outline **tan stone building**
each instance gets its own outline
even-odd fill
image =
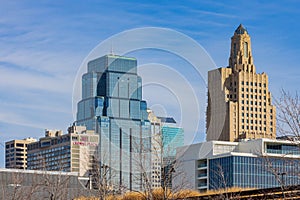
[[[29,143],[36,142],[36,140],[32,138],[24,138],[26,139],[19,140],[15,140],[9,141],[5,143],[5,155],[6,159],[5,162],[5,166],[6,168],[25,169],[27,168],[27,146]]]
[[[276,108],[271,103],[271,94],[268,88],[268,76],[264,73],[258,74],[253,63],[251,47],[251,41],[247,31],[241,24],[236,30],[231,40],[231,48],[229,62],[229,66],[225,68],[219,68],[208,72],[208,101],[206,125],[207,133],[207,141],[215,140],[230,141],[238,141],[242,139],[271,138],[272,139],[276,138]]]
[[[78,172],[80,176],[87,175],[92,168],[93,162],[93,158],[97,156],[99,140],[99,135],[92,130],[86,130],[86,126],[76,126],[74,125],[68,128],[68,134],[63,134],[62,130],[45,130],[45,137],[39,139],[39,141],[28,144],[27,163],[28,166],[27,169],[34,170],[61,171],[72,172]]]

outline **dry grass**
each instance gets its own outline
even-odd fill
[[[148,196],[150,195],[146,193],[134,192],[127,192],[126,194],[106,197],[106,200],[146,200],[146,196]],[[169,190],[166,191],[166,196],[170,199],[184,198],[189,197],[198,196],[201,194],[197,191],[191,190],[182,190],[178,192],[174,193],[173,193]],[[162,189],[156,189],[151,193],[152,199],[153,200],[163,200],[164,198],[164,190]],[[99,198],[95,197],[79,197],[75,199],[73,200],[99,200]]]

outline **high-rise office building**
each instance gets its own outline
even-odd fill
[[[166,186],[168,187],[172,187],[172,173],[174,173],[174,166],[175,162],[176,150],[178,147],[182,147],[184,144],[184,133],[183,128],[177,126],[176,121],[171,117],[157,117],[152,110],[148,109],[148,118],[151,123],[151,136],[152,134],[151,149],[152,153],[151,160],[151,176],[152,188],[157,188]]]
[[[162,166],[161,183],[162,187],[167,187],[172,188],[172,183],[173,175],[175,171],[176,164],[176,152],[177,148],[182,147],[184,144],[184,133],[183,128],[177,126],[177,124],[174,118],[172,117],[158,117],[159,120],[160,118],[161,124],[161,130],[162,158]]]
[[[78,103],[77,118],[76,125],[85,125],[89,129],[95,130],[99,135],[99,158],[102,165],[108,166],[112,177],[111,183],[117,187],[132,190],[140,190],[142,182],[142,175],[141,171],[151,171],[146,167],[150,167],[151,158],[150,157],[151,140],[150,125],[148,118],[146,101],[142,101],[142,79],[137,73],[137,61],[135,58],[113,55],[109,54],[89,62],[87,68],[87,73],[82,76],[82,100]]]
[[[62,130],[45,130],[45,137],[39,139],[39,141],[33,142],[28,144],[27,161],[28,168],[26,169],[35,170],[59,171],[72,172],[78,172],[80,176],[88,175],[93,166],[93,159],[96,154],[97,156],[99,138],[98,134],[95,134],[93,130],[86,130],[86,127],[82,126],[76,126],[74,125],[68,128],[68,134],[63,134]]]
[[[225,68],[219,68],[208,72],[208,101],[206,125],[207,127],[207,141],[213,140],[232,141],[238,141],[242,139],[271,138],[272,139],[276,138],[276,123],[275,119],[276,111],[271,102],[271,94],[268,87],[268,77],[266,73],[257,74],[253,61],[250,37],[246,29],[241,24],[235,31],[231,41],[231,48],[229,62],[229,66]]]
[[[184,133],[183,128],[177,126],[177,124],[174,118],[172,117],[159,117],[157,118],[161,120],[161,132],[162,136],[163,152],[163,157],[166,158],[175,158],[176,154],[176,149],[184,145]]]
[[[26,169],[27,169],[27,146],[29,143],[36,142],[36,140],[32,138],[26,138],[22,140],[15,140],[9,141],[5,143],[5,158],[6,156],[5,163],[5,167],[7,168]]]
[[[150,175],[152,189],[161,187],[161,176],[163,159],[162,152],[162,146],[161,125],[161,121],[154,113],[151,109],[147,109],[148,114],[148,118],[151,124],[151,137],[152,135],[151,142],[151,173]]]

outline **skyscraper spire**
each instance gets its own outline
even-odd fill
[[[271,94],[268,88],[268,77],[266,73],[259,74],[255,72],[255,67],[253,62],[250,37],[246,29],[240,24],[231,38],[231,48],[229,62],[229,67],[212,70],[208,72],[208,95],[207,118],[207,140],[238,141],[242,139],[248,139],[267,138],[276,139],[276,108],[272,105],[271,98]]]
[[[235,31],[234,34],[231,39],[231,48],[229,61],[229,65],[233,70],[234,71],[243,71],[255,73],[255,67],[253,63],[252,53],[251,46],[251,40],[246,29],[244,28],[242,24],[241,23]]]

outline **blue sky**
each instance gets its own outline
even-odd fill
[[[73,83],[78,69],[84,59],[94,47],[102,41],[115,34],[129,29],[145,27],[158,27],[174,29],[192,38],[205,48],[218,67],[228,65],[230,38],[237,26],[241,23],[247,28],[252,40],[252,49],[257,72],[265,72],[269,75],[270,89],[274,97],[278,97],[281,88],[294,92],[298,90],[300,74],[298,67],[298,58],[300,54],[300,47],[299,26],[300,15],[299,11],[300,3],[295,0],[282,1],[278,0],[261,2],[262,1],[232,1],[225,3],[221,1],[201,1],[197,0],[175,1],[96,1],[91,0],[83,1],[9,1],[0,0],[1,5],[0,10],[0,140],[2,144],[11,139],[19,139],[31,136],[37,138],[43,136],[44,128],[66,130],[67,126],[73,122],[72,107],[72,97]],[[140,64],[156,62],[175,67],[180,73],[184,67],[189,68],[188,64],[165,53],[150,50],[129,54],[136,57]],[[166,105],[167,101],[157,98],[157,88],[145,87],[144,96],[150,107],[167,109],[167,114],[173,116],[180,121],[179,113],[176,109],[176,104]],[[189,74],[184,75],[195,88],[199,87],[198,97],[201,101],[199,130],[198,141],[204,138],[205,101],[206,103],[205,84]],[[0,145],[0,167],[4,166],[4,149]],[[169,99],[170,103],[176,100]]]

